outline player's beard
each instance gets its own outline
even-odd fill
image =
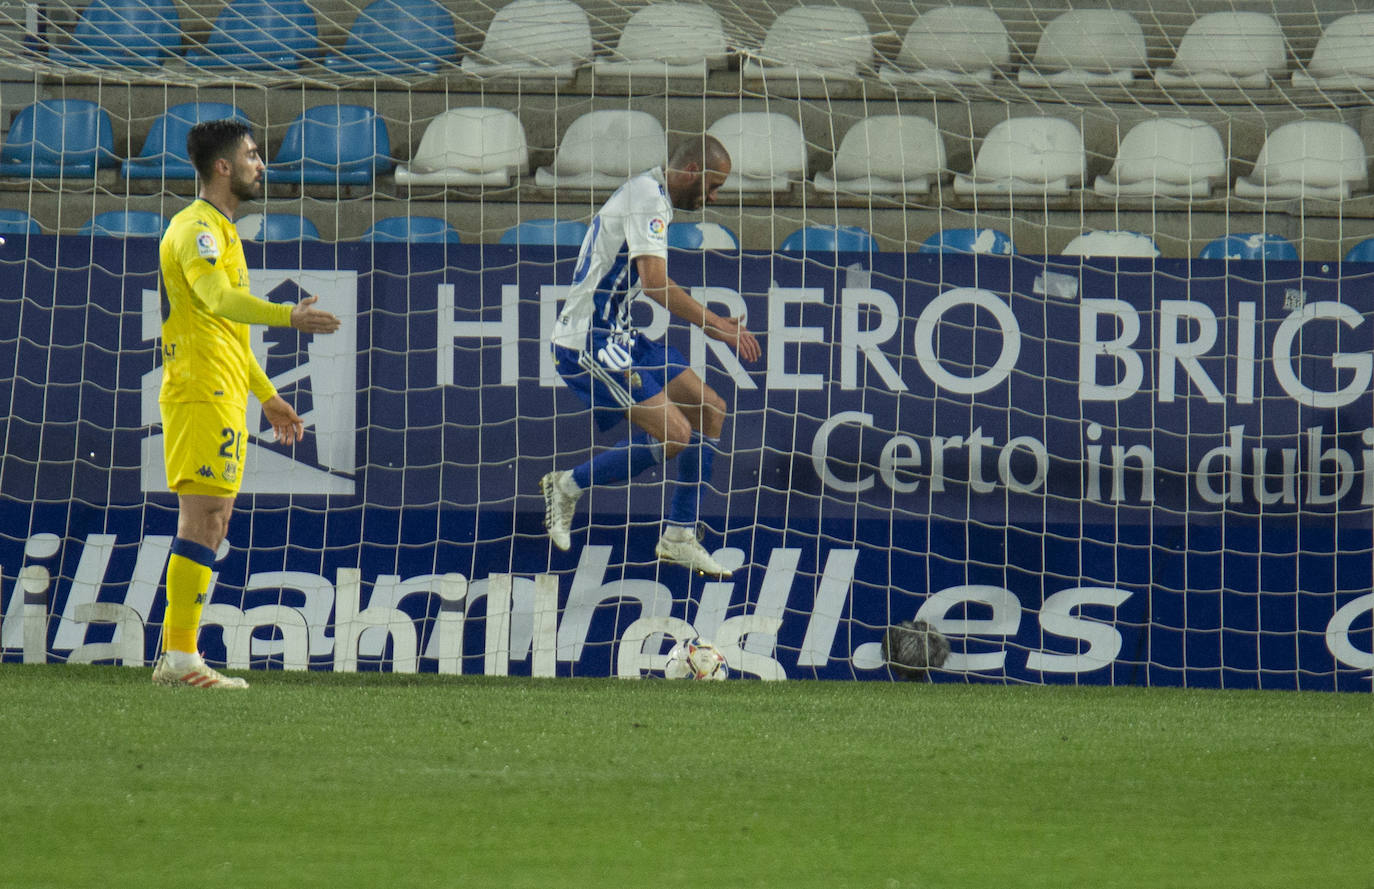
[[[237,177],[231,181],[231,191],[239,201],[250,201],[259,199],[262,195],[262,181],[254,173],[244,177]]]

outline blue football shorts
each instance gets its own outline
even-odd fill
[[[661,342],[632,333],[593,329],[590,334],[590,349],[580,351],[554,345],[552,350],[556,368],[571,391],[592,408],[598,426],[604,430],[623,419],[627,408],[651,398],[663,391],[669,382],[691,367],[678,350]]]

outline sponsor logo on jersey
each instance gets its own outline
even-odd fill
[[[219,254],[218,246],[213,235],[207,231],[197,233],[196,240],[196,244],[199,255],[205,259],[213,259],[218,258]]]

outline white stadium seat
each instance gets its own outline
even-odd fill
[[[1151,238],[1141,233],[1125,231],[1090,231],[1075,237],[1064,249],[1061,255],[1069,256],[1096,257],[1136,257],[1153,258],[1159,256],[1160,251]]]
[[[891,83],[942,83],[965,84],[991,82],[997,68],[1009,65],[1011,56],[1011,42],[1006,27],[994,11],[986,7],[952,6],[931,9],[917,17],[908,28],[894,66],[885,65],[879,71],[880,80]]]
[[[758,56],[747,59],[742,69],[745,78],[756,79],[771,77],[814,79],[856,79],[861,68],[872,66],[874,54],[873,40],[866,22],[861,13],[854,9],[837,6],[802,5],[790,8],[780,14],[768,30]]]
[[[542,187],[571,187],[618,188],[629,176],[666,163],[667,143],[664,128],[654,116],[644,111],[613,109],[588,112],[575,119],[566,132],[551,167],[542,167],[536,171],[536,184]]]
[[[825,193],[845,192],[856,194],[924,194],[929,192],[933,179],[938,178],[946,168],[946,155],[942,137],[933,123],[925,118],[911,115],[876,115],[859,121],[846,132],[836,153],[832,170],[827,173],[817,173],[814,182],[817,191]]]
[[[1047,24],[1038,44],[1031,66],[1021,68],[1018,79],[1022,85],[1037,86],[1074,84],[1105,85],[1130,83],[1138,72],[1147,69],[1146,41],[1140,24],[1129,11],[1103,9],[1099,10],[1074,10],[1058,15]]]
[[[481,77],[514,77],[571,80],[579,66],[590,62],[593,52],[590,24],[586,13],[573,0],[514,0],[498,11],[487,31],[480,52],[463,57],[461,68],[467,73]]]
[[[806,179],[806,145],[801,128],[796,120],[778,112],[735,112],[727,115],[708,127],[708,133],[720,140],[732,158],[732,171],[720,189],[721,193],[788,191],[794,183]]]
[[[1068,120],[1049,117],[1018,117],[999,122],[985,137],[975,159],[972,174],[955,176],[954,187],[956,194],[1065,194],[1072,187],[1081,183],[1086,169],[1086,154],[1080,129]]]
[[[1337,19],[1327,26],[1317,44],[1310,62],[1303,71],[1294,71],[1291,81],[1295,87],[1331,89],[1357,89],[1368,90],[1374,87],[1374,13],[1353,13]]]
[[[1216,129],[1202,121],[1185,118],[1162,118],[1143,121],[1135,125],[1121,141],[1114,166],[1108,175],[1096,177],[1094,192],[1109,197],[1142,196],[1209,197],[1214,184],[1225,184],[1227,177],[1227,157],[1221,138]]]
[[[647,75],[706,78],[712,68],[724,68],[728,61],[729,50],[720,16],[714,9],[702,3],[662,2],[645,6],[635,12],[624,26],[615,49],[609,57],[595,59],[593,66],[596,73],[611,75]]]
[[[1346,124],[1326,121],[1296,121],[1284,125],[1270,133],[1258,157],[1252,176],[1238,178],[1233,192],[1236,196],[1272,199],[1293,198],[1345,199],[1350,197],[1353,190],[1368,185],[1367,154],[1358,132]]]
[[[529,157],[525,129],[515,114],[503,108],[464,107],[447,110],[429,123],[410,163],[397,166],[394,178],[399,185],[504,186],[529,170]]]
[[[1279,23],[1273,16],[1258,12],[1213,12],[1201,16],[1190,25],[1180,42],[1174,62],[1169,68],[1156,71],[1156,81],[1163,87],[1218,87],[1267,88],[1272,76],[1283,72],[1287,65],[1286,45]]]

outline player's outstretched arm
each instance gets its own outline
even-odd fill
[[[721,317],[695,299],[666,275],[666,262],[659,257],[647,255],[636,257],[642,291],[648,296],[663,305],[672,314],[700,327],[708,337],[730,344],[745,361],[754,362],[761,356],[761,349],[756,337],[744,326],[743,318]]]
[[[290,319],[292,328],[302,332],[314,334],[335,332],[340,327],[340,320],[333,314],[322,309],[313,308],[319,297],[312,295],[304,298],[292,309]]]

